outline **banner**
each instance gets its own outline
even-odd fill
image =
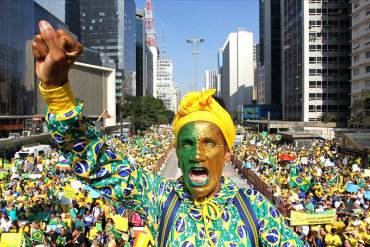
[[[369,177],[370,175],[370,169],[364,169],[364,175],[365,177]]]
[[[16,233],[2,233],[1,236],[0,246],[3,247],[18,247],[22,245],[22,234]]]
[[[70,187],[65,187],[64,190],[64,197],[67,198],[71,199],[75,199],[76,195],[76,193],[75,189],[74,189]]]
[[[78,180],[70,180],[70,184],[71,188],[75,189],[76,190],[80,190],[83,186],[82,182]]]
[[[118,216],[120,215],[115,215],[114,217],[113,215],[113,220],[115,225],[115,229],[121,231],[127,231],[128,229],[128,219],[124,217]]]
[[[358,190],[358,185],[353,184],[351,183],[347,183],[346,186],[346,190],[347,192],[356,193]]]
[[[314,212],[316,213],[309,213],[303,212],[291,211],[291,215],[290,222],[292,226],[303,225],[313,225],[330,224],[334,222],[334,218],[336,214],[336,210],[327,210],[327,211],[320,213]]]

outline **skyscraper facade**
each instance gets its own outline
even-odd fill
[[[220,78],[220,74],[218,70],[217,69],[215,70],[206,70],[205,73],[205,90],[214,89],[217,91]]]
[[[352,9],[351,13],[352,19],[352,28],[351,26],[352,34],[352,65],[351,88],[351,101],[352,105],[357,99],[359,99],[363,90],[370,90],[370,31],[369,27],[370,19],[370,6],[368,1],[362,0],[352,1]]]
[[[136,96],[153,96],[153,57],[152,53],[146,43],[145,27],[144,22],[144,18],[143,20],[144,15],[143,11],[137,10],[136,15]]]
[[[258,103],[263,104],[272,104],[277,105],[281,104],[281,41],[280,18],[280,0],[259,0],[260,41],[259,45],[260,67],[260,73],[264,73],[264,81],[261,82],[257,88]]]
[[[75,34],[80,34],[80,40],[84,46],[90,47],[99,51],[108,61],[103,58],[103,66],[106,62],[114,64],[116,71],[116,96],[119,103],[122,95],[136,95],[136,45],[135,41],[136,19],[136,6],[134,0],[66,0],[66,23]]]
[[[38,27],[38,22],[42,19],[48,20],[54,27],[63,29],[67,31],[66,25],[60,20],[47,11],[47,10],[35,2],[31,1],[15,0],[4,0],[0,2],[0,14],[1,18],[0,25],[0,123],[0,137],[6,136],[6,132],[22,131],[25,127],[25,119],[30,119],[38,112],[36,100],[36,94],[38,86],[38,81],[34,73],[34,64],[29,63],[30,60],[34,61],[31,46],[35,33],[39,32]]]
[[[350,47],[349,43],[350,37],[350,3],[346,0],[328,0],[324,1],[312,0],[282,0],[281,5],[282,26],[281,24],[282,40],[282,86],[283,114],[284,120],[305,121],[321,121],[325,113],[335,116],[337,122],[346,122],[350,100],[349,94],[350,86]]]
[[[254,72],[253,65],[253,33],[242,30],[236,32],[230,33],[222,49],[221,93],[221,96],[230,112],[236,112],[243,104],[251,104],[253,99]]]
[[[173,68],[172,61],[168,58],[164,57],[160,57],[157,61],[157,81],[158,79],[157,88],[157,98],[162,100],[167,110],[172,110],[173,93],[174,89],[173,78]]]

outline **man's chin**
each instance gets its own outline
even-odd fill
[[[199,198],[203,198],[211,195],[214,190],[215,189],[209,186],[211,185],[207,184],[203,186],[190,186],[190,191],[193,197],[199,199]]]

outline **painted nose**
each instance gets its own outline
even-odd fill
[[[195,151],[195,155],[193,160],[198,163],[204,161],[204,160],[201,149],[200,149],[198,144]]]

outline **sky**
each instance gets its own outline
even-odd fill
[[[206,69],[217,69],[217,50],[223,46],[230,32],[234,32],[241,28],[254,33],[254,43],[259,43],[259,17],[258,0],[152,0],[154,10],[155,22],[155,27],[158,38],[158,44],[161,48],[164,39],[166,53],[167,57],[171,59],[173,63],[174,77],[175,86],[179,88],[182,95],[193,89],[195,78],[195,69],[194,58],[192,54],[192,48],[185,40],[191,37],[196,38],[204,38],[205,42],[199,46],[198,64],[197,89],[200,90],[204,85],[204,73]],[[41,4],[51,4],[58,9],[63,9],[64,0],[35,0]],[[137,9],[144,9],[146,0],[135,0]],[[57,12],[56,15],[63,20],[62,14]]]

